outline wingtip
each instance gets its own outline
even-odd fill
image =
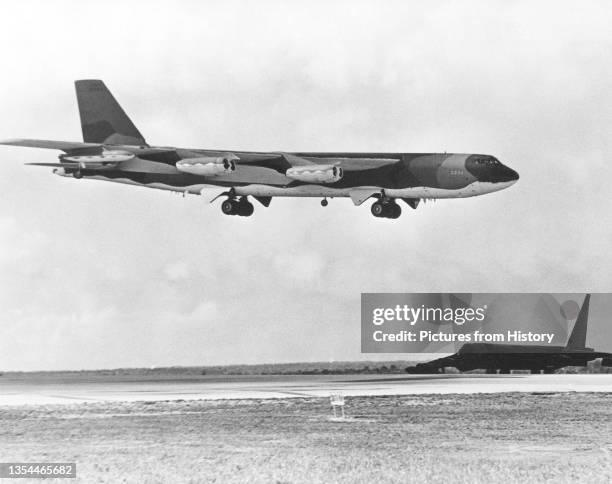
[[[14,138],[12,139],[8,139],[0,140],[0,145],[12,145],[23,141],[23,139]]]
[[[75,85],[81,84],[84,83],[102,83],[103,85],[103,80],[99,79],[79,79],[74,81]]]

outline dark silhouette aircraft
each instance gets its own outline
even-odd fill
[[[534,373],[551,373],[560,368],[568,366],[586,366],[589,361],[601,358],[603,366],[612,366],[612,353],[598,352],[586,347],[586,340],[590,295],[587,293],[566,346],[526,345],[515,345],[491,343],[466,343],[455,354],[406,368],[406,372],[415,374],[422,373],[443,373],[447,367],[454,367],[461,371],[467,371],[479,369],[485,369],[487,373],[509,373],[514,369],[527,369]]]
[[[376,199],[370,210],[375,217],[398,218],[402,211],[396,200],[400,199],[415,210],[421,200],[472,197],[504,189],[514,184],[519,178],[517,173],[490,155],[433,153],[291,153],[280,151],[249,152],[237,150],[188,149],[150,146],[101,80],[80,80],[75,82],[84,142],[72,142],[31,139],[10,139],[0,144],[60,150],[64,152],[56,163],[30,163],[34,165],[54,167],[57,175],[114,182],[200,195],[208,188],[218,188],[223,192],[210,201],[226,196],[221,206],[223,213],[230,215],[251,216],[254,210],[248,196],[268,207],[272,197],[320,197],[322,206],[326,206],[328,197],[350,197],[356,206],[371,198]]]

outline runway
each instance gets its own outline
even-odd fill
[[[21,405],[67,404],[95,402],[245,399],[262,399],[312,397],[327,397],[334,392],[347,396],[373,396],[390,395],[499,393],[504,392],[612,392],[612,374],[549,375],[340,375],[312,376],[308,375],[282,376],[231,376],[151,377],[101,376],[92,377],[40,375],[34,376],[24,375],[7,375],[0,377],[0,406]]]

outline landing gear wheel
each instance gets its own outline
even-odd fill
[[[228,199],[224,201],[223,202],[221,206],[222,212],[227,215],[235,215],[238,213],[239,207],[239,202],[236,200],[232,199]]]
[[[324,200],[320,200],[322,201],[320,202],[322,207],[324,207],[328,206],[328,201],[326,199],[322,199]]]
[[[77,179],[81,179],[83,177],[82,173],[77,171],[73,173],[73,177]]]
[[[397,219],[401,214],[401,208],[398,204],[393,201],[377,201],[372,205],[371,210],[372,214],[376,217],[382,217],[386,218]]]
[[[371,207],[371,213],[376,217],[383,217],[385,214],[385,208],[383,204],[381,202],[377,201]]]
[[[254,206],[245,198],[244,198],[240,200],[238,207],[238,214],[241,216],[249,216],[253,214],[254,212]]]
[[[396,219],[400,217],[401,213],[401,208],[397,203],[393,202],[392,202],[388,204],[387,209],[387,217],[392,219]]]

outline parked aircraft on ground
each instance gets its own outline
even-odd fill
[[[487,373],[508,373],[512,370],[529,370],[533,373],[551,373],[560,368],[568,366],[586,366],[588,362],[601,358],[603,366],[612,366],[612,353],[598,352],[586,347],[586,341],[590,294],[587,293],[566,346],[526,345],[517,345],[493,343],[466,343],[455,354],[406,368],[406,372],[414,374],[425,373],[444,373],[446,367],[454,367],[461,371],[467,371],[479,369],[485,369]]]

